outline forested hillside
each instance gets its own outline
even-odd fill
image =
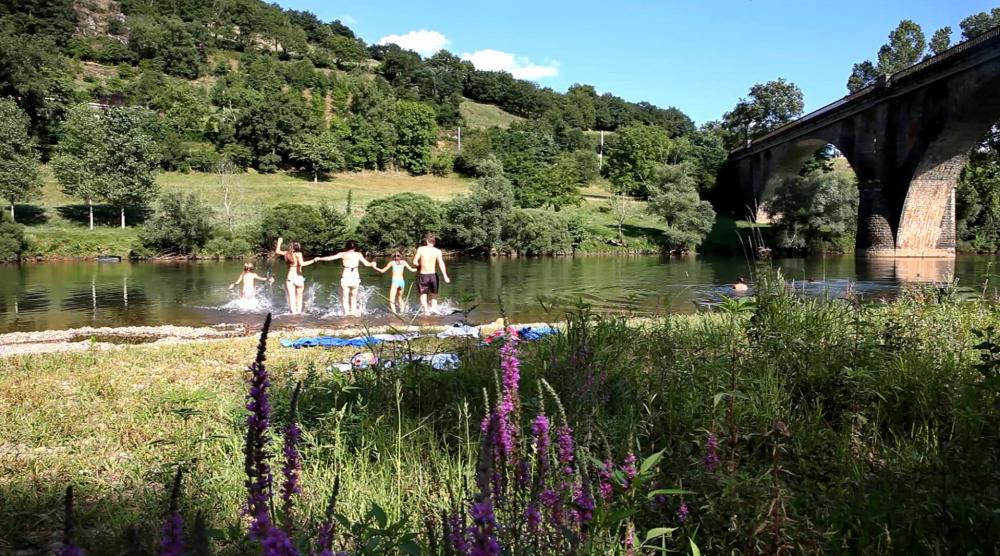
[[[86,143],[73,137],[114,137],[98,129],[117,112],[129,109],[128,122],[152,143],[132,151],[133,165],[142,167],[154,159],[159,170],[215,172],[219,166],[262,173],[291,172],[315,181],[340,171],[395,170],[415,174],[460,175],[493,180],[489,195],[474,195],[465,203],[482,205],[491,194],[509,209],[558,209],[582,203],[581,189],[599,177],[598,130],[613,132],[630,129],[643,140],[618,155],[618,172],[624,180],[612,179],[610,195],[630,195],[649,200],[667,186],[651,172],[661,163],[685,164],[683,190],[689,198],[682,210],[699,206],[698,193],[712,189],[715,169],[726,156],[718,130],[699,131],[681,110],[628,101],[582,84],[560,93],[502,72],[476,70],[472,64],[445,50],[427,58],[393,45],[368,45],[341,21],[323,22],[311,13],[288,10],[256,0],[124,0],[120,1],[6,0],[0,4],[0,98],[11,98],[26,115],[39,160],[49,164],[63,193],[82,202],[119,206],[124,227],[127,209],[152,207],[158,194],[154,180],[122,179],[111,185],[106,175],[82,175],[80,169],[112,166],[110,153],[85,152]],[[520,221],[474,222],[446,234],[454,248],[481,251],[505,250],[514,240],[500,229],[515,229],[531,218],[519,212]],[[673,207],[660,220],[667,228],[681,226],[662,237],[667,249],[693,248],[704,234],[692,229]],[[37,186],[5,188],[0,194],[10,204],[32,202]],[[581,242],[579,226],[565,225],[556,234],[576,238],[539,252],[571,250]],[[711,215],[702,210],[695,229],[711,227]],[[606,153],[614,159],[616,134],[610,134]],[[462,152],[458,151],[456,128],[462,126]]]

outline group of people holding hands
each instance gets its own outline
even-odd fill
[[[341,260],[343,267],[341,279],[342,301],[345,316],[360,316],[358,299],[361,283],[359,267],[363,265],[383,273],[391,269],[392,277],[388,296],[390,309],[395,312],[404,310],[405,270],[418,273],[417,283],[422,311],[427,315],[436,311],[439,286],[438,269],[446,283],[450,283],[441,250],[435,247],[435,235],[427,234],[424,239],[424,244],[417,249],[411,266],[403,257],[402,253],[396,252],[391,260],[380,269],[376,262],[367,260],[357,249],[356,241],[348,240],[343,250],[333,255],[317,257],[306,261],[302,255],[300,242],[292,241],[286,249],[282,249],[284,239],[279,237],[274,252],[283,259],[288,266],[286,285],[287,298],[291,314],[301,314],[303,310],[303,296],[305,284],[303,268],[318,262]],[[243,284],[242,297],[253,298],[255,294],[255,283],[259,280],[274,280],[256,275],[252,263],[247,263],[239,278],[230,288]]]

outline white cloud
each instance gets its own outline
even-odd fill
[[[510,53],[492,49],[486,49],[468,53],[462,53],[461,58],[472,62],[477,69],[487,71],[505,71],[511,73],[516,79],[538,80],[558,75],[558,63],[554,61],[546,65],[533,64],[526,57],[518,57]]]
[[[390,34],[379,39],[377,45],[396,44],[405,49],[412,50],[424,56],[429,56],[434,54],[448,45],[449,41],[442,33],[436,31],[421,29],[422,30],[412,31],[402,35]]]

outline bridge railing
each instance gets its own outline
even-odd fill
[[[773,137],[806,124],[813,120],[846,104],[866,96],[879,89],[886,81],[891,82],[907,77],[921,71],[929,66],[945,61],[967,50],[983,43],[1000,37],[1000,26],[997,26],[974,38],[960,43],[939,54],[897,72],[885,76],[881,79],[857,91],[809,113],[793,121],[787,123],[752,141],[750,146],[745,146],[732,150],[729,154],[736,154],[750,149],[754,143],[762,142]]]

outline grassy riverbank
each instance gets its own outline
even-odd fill
[[[640,323],[575,315],[559,336],[521,345],[520,398],[516,415],[525,454],[530,454],[530,422],[542,410],[573,427],[584,475],[597,482],[601,469],[585,453],[620,464],[627,453],[664,455],[641,492],[631,494],[617,486],[608,502],[599,501],[588,542],[597,553],[615,553],[630,522],[641,539],[653,527],[679,527],[663,545],[689,553],[689,538],[705,553],[991,553],[1000,528],[995,512],[1000,493],[1000,387],[998,383],[1000,312],[992,303],[951,300],[947,291],[918,291],[890,304],[860,305],[838,300],[801,300],[761,283],[757,300],[727,303],[725,312]],[[42,550],[59,539],[61,492],[68,483],[77,487],[79,541],[92,555],[115,554],[127,527],[133,524],[145,547],[154,543],[175,466],[186,468],[182,512],[189,524],[204,509],[220,554],[244,552],[242,520],[245,368],[253,356],[254,339],[166,346],[133,346],[114,351],[8,357],[0,371],[0,535],[0,550]],[[305,381],[298,415],[304,431],[302,489],[297,521],[310,524],[319,520],[336,476],[340,476],[339,512],[356,521],[375,503],[400,527],[393,540],[410,531],[427,544],[425,517],[436,516],[473,491],[484,391],[495,400],[498,351],[461,340],[423,340],[398,350],[459,352],[463,365],[453,373],[408,366],[378,372],[330,373],[327,366],[350,356],[357,349],[293,351],[270,341],[268,354],[277,427],[286,421],[293,382]],[[706,435],[718,438],[718,464],[706,465]],[[690,493],[645,498],[650,488],[682,488]],[[560,398],[539,395],[543,377]],[[353,535],[342,527],[337,537],[344,543]],[[682,523],[677,514],[682,502],[689,514]]]
[[[470,191],[472,181],[461,177],[413,176],[403,173],[365,172],[338,174],[326,181],[315,183],[307,179],[285,173],[269,174],[246,173],[233,178],[234,200],[234,221],[237,229],[248,230],[257,226],[263,210],[283,202],[317,205],[330,204],[345,211],[350,195],[352,220],[355,224],[369,201],[403,192],[421,193],[441,202]],[[63,194],[50,172],[45,170],[43,194],[36,203],[16,206],[17,221],[26,225],[31,248],[28,256],[42,259],[91,258],[101,255],[127,256],[136,243],[144,214],[127,211],[127,228],[119,229],[119,214],[115,208],[100,206],[95,209],[96,230],[87,228],[87,206]],[[582,190],[584,199],[581,205],[564,209],[564,214],[579,218],[590,238],[581,246],[581,252],[592,253],[632,251],[655,252],[663,223],[644,211],[644,202],[635,202],[633,212],[622,229],[628,247],[614,246],[608,241],[617,238],[617,227],[607,207],[608,193],[598,183]],[[221,215],[223,211],[223,197],[219,179],[215,174],[193,173],[163,173],[158,178],[162,191],[194,193]]]

